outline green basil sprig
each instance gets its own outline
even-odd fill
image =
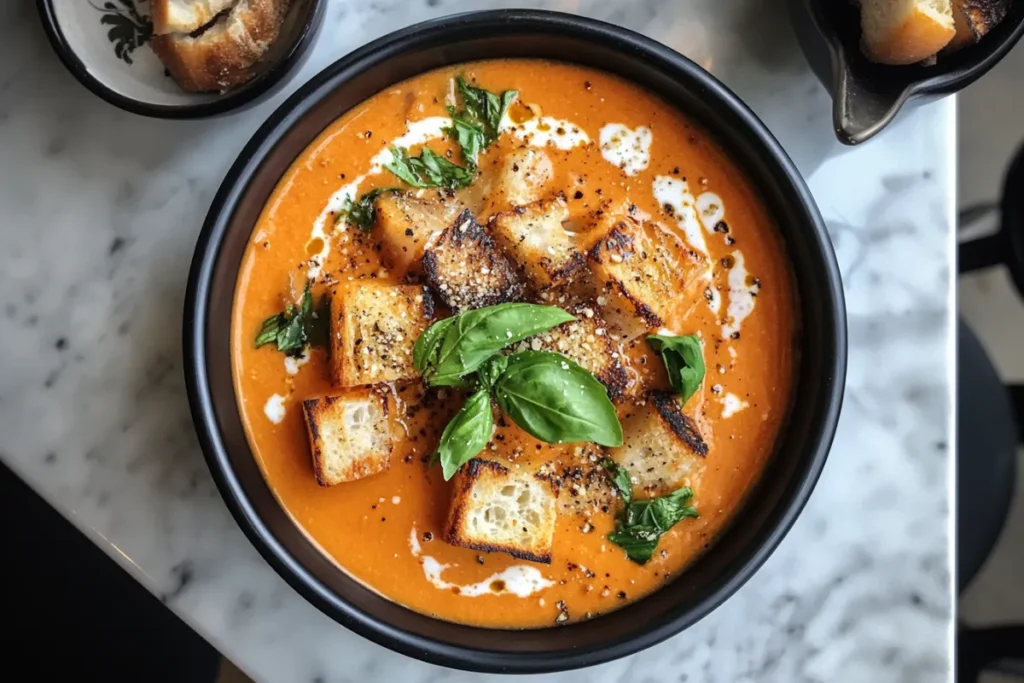
[[[608,539],[625,550],[628,558],[641,565],[650,560],[662,535],[683,519],[689,517],[695,518],[699,517],[696,507],[689,504],[694,493],[690,487],[683,487],[668,495],[646,500],[633,500],[631,483],[627,472],[613,461],[606,460],[603,464],[618,489],[625,504],[616,521],[616,530],[608,535]]]
[[[441,320],[427,329],[415,343],[413,362],[429,386],[465,386],[464,377],[474,372],[499,351],[505,347],[574,319],[572,315],[556,307],[522,303],[507,303],[468,311],[457,316]]]
[[[370,232],[376,217],[375,199],[382,194],[396,192],[400,188],[390,187],[374,188],[365,193],[355,201],[347,199],[338,217],[358,227],[365,232]]]
[[[491,397],[517,425],[538,439],[550,443],[591,441],[608,446],[622,445],[622,429],[605,387],[589,372],[565,356],[551,352],[525,351],[506,356],[498,353],[505,347],[575,318],[560,308],[519,303],[509,303],[474,310],[434,323],[419,337],[414,348],[413,361],[429,386],[452,386],[476,389],[442,434],[436,457],[441,462],[445,480],[451,479],[458,469],[487,446],[493,427]]]
[[[536,438],[549,443],[570,443],[591,441],[601,445],[613,447],[622,445],[623,433],[614,406],[608,397],[606,388],[588,371],[561,354],[544,351],[524,351],[510,356],[507,367],[494,384],[493,392],[499,407],[521,428]]]
[[[490,395],[486,389],[478,389],[467,400],[460,410],[449,423],[442,434],[436,457],[441,463],[444,479],[448,480],[452,478],[458,469],[486,447],[491,438],[493,430],[493,416]]]
[[[287,304],[284,311],[268,318],[263,322],[255,340],[256,348],[269,344],[276,344],[277,350],[291,356],[301,356],[308,345],[326,345],[329,338],[328,329],[328,316],[329,302],[325,294],[321,302],[319,308],[315,310],[311,288],[311,282],[307,281],[300,305]]]
[[[456,77],[456,83],[463,105],[461,111],[450,105],[448,109],[453,121],[452,127],[448,129],[448,133],[453,136],[461,147],[464,158],[475,167],[479,154],[499,137],[500,123],[505,113],[518,94],[516,90],[508,90],[500,95],[469,85],[461,75]]]
[[[701,342],[696,335],[675,336],[649,335],[645,338],[654,351],[660,354],[666,368],[672,391],[680,395],[682,405],[698,391],[705,377],[706,371]]]
[[[428,148],[424,148],[419,157],[410,157],[407,149],[399,147],[391,147],[393,157],[392,161],[383,165],[386,168],[412,187],[419,188],[439,187],[449,189],[457,189],[468,187],[474,180],[476,173],[475,167],[462,167],[452,162]]]

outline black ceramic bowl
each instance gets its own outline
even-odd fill
[[[833,97],[833,124],[837,138],[846,145],[858,144],[874,136],[890,123],[907,101],[914,98],[933,99],[962,90],[982,76],[1008,53],[1024,33],[1024,0],[1013,0],[1009,15],[979,42],[949,55],[942,55],[936,65],[889,66],[869,62],[860,50],[861,31],[858,7],[848,0],[789,0],[790,11],[800,44],[813,70]]]
[[[163,65],[147,45],[153,29],[141,0],[112,0],[105,2],[90,2],[86,0],[36,0],[39,14],[51,45],[67,69],[90,91],[119,108],[144,116],[173,119],[203,118],[245,109],[276,93],[303,64],[323,22],[327,0],[292,0],[278,38],[254,68],[255,76],[247,82],[224,93],[192,93],[182,90],[167,73]]]
[[[270,564],[302,595],[344,626],[376,642],[413,657],[453,667],[494,672],[544,672],[593,665],[634,653],[684,630],[721,604],[757,570],[785,535],[806,502],[824,464],[839,416],[846,364],[845,313],[839,273],[824,224],[801,177],[775,139],[747,107],[705,71],[665,46],[619,27],[564,14],[513,10],[457,15],[411,27],[371,43],[328,67],[283,104],[257,133],[231,169],[213,203],[198,242],[186,294],[184,340],[188,392],[201,444],[221,493],[242,529]],[[276,500],[252,455],[239,416],[232,377],[229,332],[237,273],[250,233],[271,191],[299,153],[335,118],[382,89],[427,70],[465,61],[507,57],[534,57],[567,60],[618,74],[657,93],[705,126],[758,187],[785,240],[799,295],[803,346],[792,413],[762,481],[727,533],[684,575],[655,594],[610,614],[554,630],[495,631],[436,620],[387,600],[337,569],[298,529]]]

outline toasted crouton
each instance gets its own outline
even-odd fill
[[[419,374],[413,363],[413,351],[416,340],[429,325],[433,314],[433,300],[429,289],[421,286],[391,284],[364,280],[357,280],[341,284],[334,293],[331,303],[331,360],[335,385],[347,387],[416,378]]]
[[[700,292],[709,280],[711,271],[709,257],[688,247],[683,240],[667,229],[652,223],[643,223],[627,218],[618,222],[589,250],[588,259],[598,290],[598,301],[607,320],[618,338],[626,340],[635,338],[648,329],[662,327],[670,311],[690,308],[699,300]]]
[[[425,249],[441,232],[452,224],[464,208],[457,200],[439,192],[423,199],[401,193],[393,192],[382,194],[375,199],[375,223],[372,232],[381,243],[381,262],[396,277],[419,273],[421,261]]]
[[[628,383],[628,377],[621,363],[619,350],[608,334],[607,324],[601,316],[599,308],[595,304],[579,303],[566,310],[578,318],[524,341],[521,346],[535,350],[551,351],[565,355],[595,375],[607,388],[609,396],[613,401],[622,397]]]
[[[471,212],[466,210],[427,247],[423,256],[423,266],[428,283],[442,300],[456,313],[515,300],[522,294],[523,286],[515,272],[495,242],[475,220]]]
[[[495,461],[475,458],[461,469],[454,479],[453,496],[446,527],[446,540],[454,545],[490,552],[504,552],[521,559],[550,564],[553,537],[556,519],[557,486],[549,479],[526,470],[512,470]]]
[[[330,486],[367,477],[389,469],[392,439],[389,429],[387,399],[384,393],[372,388],[362,388],[336,395],[314,398],[303,401],[303,411],[308,431],[316,480],[322,486]]]
[[[512,151],[503,159],[501,168],[495,181],[492,186],[489,199],[490,213],[507,210],[515,206],[527,205],[542,199],[553,176],[553,167],[550,157],[542,150],[523,146]]]
[[[666,392],[649,392],[645,404],[635,406],[623,420],[624,442],[622,446],[608,449],[609,455],[629,473],[638,496],[640,491],[649,496],[665,495],[685,485],[692,484],[704,469],[708,447],[694,422],[682,412],[675,396]]]
[[[561,224],[568,219],[568,210],[564,199],[556,198],[536,202],[497,214],[490,219],[489,230],[511,260],[517,265],[534,289],[539,290],[568,282],[585,267],[585,262],[572,237]]]

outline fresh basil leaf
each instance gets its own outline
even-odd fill
[[[628,471],[623,467],[619,465],[609,458],[602,461],[602,465],[611,478],[622,499],[627,506],[632,502],[632,483]]]
[[[493,433],[493,416],[489,392],[481,389],[471,395],[460,410],[449,423],[442,434],[437,452],[442,468],[444,479],[449,481],[462,465],[470,460],[486,447]]]
[[[628,500],[617,521],[616,531],[608,535],[608,539],[625,550],[629,559],[639,564],[644,564],[650,559],[662,535],[683,519],[689,517],[697,518],[699,516],[695,506],[689,504],[693,496],[693,490],[688,487],[683,487],[668,495],[641,501]],[[630,497],[633,490],[630,484]]]
[[[489,390],[491,389],[508,366],[509,358],[503,355],[496,355],[487,360],[482,367],[478,370],[477,374],[483,387]]]
[[[375,199],[382,194],[399,191],[399,188],[391,187],[374,188],[365,193],[355,201],[347,199],[338,217],[356,226],[365,232],[370,232],[376,218]]]
[[[483,89],[469,85],[462,76],[457,76],[456,81],[459,92],[462,97],[465,112],[464,117],[468,121],[481,127],[485,136],[485,147],[499,136],[500,123],[507,109],[519,94],[514,90],[505,91],[500,97],[496,94]]]
[[[452,320],[443,332],[440,348],[431,328],[446,321],[440,321],[423,333],[428,335],[421,358],[424,364],[421,371],[429,386],[449,386],[478,369],[490,358],[505,347],[574,319],[572,315],[557,307],[520,303],[507,303],[468,311],[447,320]]]
[[[406,148],[392,147],[393,160],[383,165],[407,184],[417,188],[440,187],[451,189],[457,189],[469,186],[475,178],[476,171],[475,167],[469,168],[462,167],[444,158],[428,148],[424,148],[418,157],[410,157]]]
[[[270,343],[276,344],[277,350],[291,356],[300,356],[311,343],[327,343],[330,334],[324,327],[328,325],[329,315],[329,302],[326,295],[322,298],[319,310],[315,310],[311,288],[313,284],[307,280],[301,303],[297,306],[288,303],[284,312],[267,318],[263,323],[255,341],[257,348]]]
[[[425,374],[428,368],[436,365],[437,357],[446,333],[449,327],[456,322],[456,317],[450,317],[441,320],[428,327],[419,337],[414,345],[413,358],[414,365],[421,374]]]
[[[622,427],[604,386],[588,371],[561,354],[542,351],[524,351],[510,356],[508,366],[494,385],[494,394],[499,406],[517,425],[538,439],[550,443],[570,443],[590,441],[606,446],[621,446],[623,438]]]
[[[469,163],[476,165],[479,155],[488,144],[486,133],[481,127],[465,119],[453,109],[449,109],[454,123],[447,131],[455,138],[461,149],[463,156]]]
[[[705,377],[706,371],[701,342],[696,335],[675,336],[649,335],[647,341],[655,352],[660,354],[665,365],[672,391],[680,395],[683,404],[698,391]]]

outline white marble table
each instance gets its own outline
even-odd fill
[[[91,95],[66,73],[48,47],[29,1],[0,3],[0,297],[4,353],[0,368],[0,458],[219,649],[256,679],[280,681],[476,681],[483,677],[440,669],[391,653],[342,629],[303,600],[264,563],[234,524],[214,487],[194,435],[184,393],[180,344],[183,291],[192,249],[210,200],[226,169],[252,132],[284,97],[232,118],[195,122],[150,121],[115,109]],[[941,681],[952,677],[952,396],[955,112],[952,100],[917,109],[862,149],[842,149],[830,139],[827,97],[806,69],[784,16],[757,0],[551,0],[547,2],[463,2],[459,0],[333,0],[315,54],[292,87],[359,44],[417,20],[474,7],[539,6],[588,14],[645,32],[705,65],[735,90],[761,115],[801,166],[830,225],[846,285],[851,345],[847,398],[838,436],[823,478],[799,522],[764,568],[729,602],[688,632],[639,655],[590,670],[547,677],[559,681],[784,681]]]

